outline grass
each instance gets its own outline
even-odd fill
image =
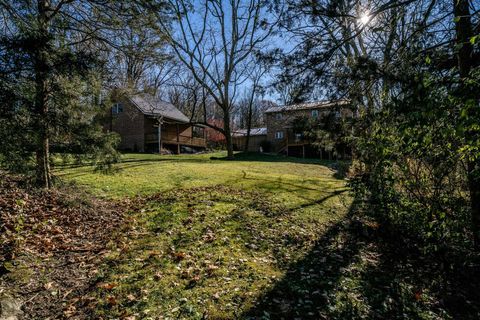
[[[331,168],[333,162],[308,159],[300,159],[265,155],[245,154],[238,154],[236,161],[220,160],[211,160],[212,157],[224,157],[224,153],[211,153],[198,155],[162,156],[151,154],[127,154],[123,156],[122,162],[114,166],[113,174],[94,173],[92,167],[84,166],[62,167],[56,171],[56,175],[68,181],[73,181],[86,187],[97,196],[118,199],[128,196],[145,195],[162,192],[174,189],[221,185],[231,186],[245,190],[254,190],[267,192],[272,196],[290,207],[311,205],[315,208],[315,202],[336,191],[344,189],[345,183],[335,177],[335,170]]]
[[[237,318],[254,307],[263,293],[274,287],[275,283],[285,277],[289,266],[305,256],[331,224],[341,220],[347,212],[350,202],[344,181],[335,177],[334,163],[264,155],[238,154],[236,161],[212,160],[211,157],[223,157],[223,153],[197,155],[165,156],[132,154],[124,155],[122,163],[115,165],[113,175],[96,174],[89,166],[66,166],[57,169],[56,174],[66,181],[74,181],[100,196],[113,199],[132,198],[134,203],[129,224],[112,246],[105,263],[99,274],[100,285],[93,295],[95,314],[105,318],[137,318],[228,319]]]
[[[457,266],[451,270],[432,254],[418,249],[414,242],[399,240],[389,228],[363,212],[357,212],[357,203],[351,199],[345,182],[335,170],[341,163],[239,153],[234,161],[225,160],[223,153],[197,155],[165,156],[132,154],[124,155],[123,162],[114,166],[113,174],[94,173],[93,168],[86,166],[65,166],[56,168],[56,174],[66,181],[74,181],[94,194],[125,204],[130,208],[126,224],[110,245],[102,266],[98,268],[97,283],[93,291],[67,308],[67,312],[88,309],[88,318],[117,319],[473,319],[480,317],[475,264]],[[359,203],[364,210],[366,203]]]

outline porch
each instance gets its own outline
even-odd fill
[[[188,136],[184,135],[167,133],[162,132],[161,139],[160,143],[164,144],[177,145],[182,145],[194,147],[206,147],[206,139],[202,137],[198,137]],[[151,133],[145,135],[145,143],[148,144],[158,143],[158,133]]]

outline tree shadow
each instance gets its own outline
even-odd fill
[[[313,201],[311,202],[301,204],[295,207],[289,208],[289,211],[292,212],[297,211],[295,210],[303,209],[317,205],[319,205],[323,203],[329,199],[340,195],[344,193],[349,191],[349,189],[339,189],[341,190],[336,190],[321,198]]]
[[[76,172],[56,172],[57,177],[63,177],[76,178],[92,174],[93,173],[97,173],[105,175],[114,175],[123,171],[127,169],[131,169],[161,162],[166,163],[170,162],[173,163],[205,163],[209,160],[203,159],[184,159],[160,158],[158,159],[126,159],[112,165],[112,168],[104,171],[96,170],[95,166],[91,163],[73,164],[64,164],[56,165],[55,168],[57,170],[68,169],[76,169]]]
[[[112,164],[115,166],[126,164],[131,164],[135,165],[136,164],[140,165],[146,163],[152,163],[152,164],[160,162],[172,162],[193,163],[197,163],[208,162],[208,160],[203,158],[197,158],[199,159],[191,158],[187,159],[183,158],[177,158],[179,159],[171,158],[145,159],[130,159],[122,159],[120,162]],[[76,168],[84,168],[82,167],[89,168],[95,165],[89,162],[83,163],[59,164],[54,167],[57,168],[65,169]]]
[[[274,179],[268,179],[249,176],[248,176],[247,172],[243,171],[243,175],[242,179],[247,180],[252,180],[262,182],[265,184],[270,185],[277,185],[277,186],[281,185],[292,188],[305,190],[316,191],[320,191],[319,189],[312,187],[311,187],[300,185],[293,183],[287,182],[281,179],[281,178],[273,180]]]
[[[290,208],[288,212],[292,212],[295,210],[310,207],[321,204],[329,199],[347,192],[351,189],[344,187],[333,187],[323,182],[325,181],[310,180],[307,182],[311,185],[302,185],[297,183],[293,183],[279,177],[276,179],[272,179],[257,177],[248,174],[247,172],[243,171],[242,179],[229,180],[226,185],[233,185],[236,183],[243,181],[249,181],[255,183],[256,188],[269,192],[277,192],[280,190],[288,192],[305,201],[305,202],[297,206]],[[320,198],[317,198],[318,194],[325,195]]]
[[[327,160],[315,158],[303,158],[291,157],[283,155],[267,153],[247,152],[240,152],[235,154],[233,159],[226,157],[211,157],[210,160],[227,161],[245,161],[268,162],[288,162],[293,163],[314,164],[319,165],[326,166],[333,169],[337,167],[336,163],[343,162],[349,163],[345,160]]]
[[[480,260],[478,256],[468,259],[460,254],[446,258],[420,250],[418,245],[391,235],[389,229],[356,214],[358,206],[355,200],[346,219],[334,225],[315,244],[309,253],[303,258],[289,266],[285,276],[259,297],[255,305],[241,315],[241,319],[407,319],[434,318],[475,319],[480,318],[480,267]]]
[[[397,238],[383,232],[370,241],[374,245],[379,258],[377,263],[369,264],[359,275],[360,285],[358,291],[370,308],[370,318],[395,319],[403,318],[416,319],[423,318],[427,314],[435,314],[439,318],[468,319],[480,319],[480,294],[479,257],[474,255],[462,254],[451,247],[429,252],[420,249],[411,239],[405,238],[400,242]]]
[[[354,202],[346,219],[335,224],[316,242],[311,250],[306,256],[289,267],[284,278],[278,282],[258,299],[256,305],[244,313],[240,318],[247,319],[317,319],[328,318],[329,295],[334,292],[346,268],[358,258],[358,252],[367,244],[361,239],[349,230],[351,217],[357,206]]]

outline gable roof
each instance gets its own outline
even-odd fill
[[[263,127],[261,128],[251,128],[250,132],[250,136],[255,136],[266,135],[267,133],[267,128]],[[247,129],[238,129],[233,132],[233,136],[236,137],[242,137],[247,135]]]
[[[189,118],[178,109],[172,104],[168,102],[159,99],[149,94],[143,93],[138,93],[140,94],[129,95],[128,98],[140,111],[146,115],[156,116],[160,116],[181,122],[186,123],[190,122]]]
[[[282,106],[274,106],[267,109],[264,113],[272,113],[279,112],[304,110],[324,108],[334,107],[343,105],[347,105],[349,102],[346,100],[334,100],[332,101],[324,101],[310,102],[290,105]]]

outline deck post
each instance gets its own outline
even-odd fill
[[[286,133],[286,155],[288,158],[289,154],[289,138],[288,140],[289,132],[287,128]]]
[[[158,146],[159,150],[158,153],[161,154],[162,150],[161,133],[161,121],[159,121],[158,128],[157,127],[158,131],[158,135],[157,133],[158,139]]]
[[[303,144],[302,147],[302,158],[305,158],[305,144]]]
[[[179,125],[177,122],[176,127],[176,131],[177,147],[177,154],[180,154],[180,150],[179,135]]]

